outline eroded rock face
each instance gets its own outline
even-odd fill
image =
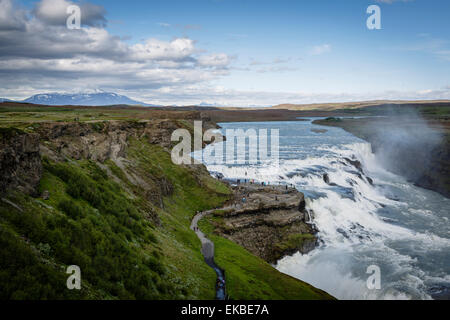
[[[36,195],[38,186],[42,173],[42,169],[41,160],[39,152],[39,135],[28,133],[15,129],[2,129],[0,132],[0,194],[2,195],[11,190],[18,190],[28,194]]]
[[[156,144],[168,149],[172,145],[171,138],[173,131],[180,128],[181,124],[177,120],[165,119],[157,119],[145,121],[110,121],[90,123],[74,122],[52,122],[42,123],[34,128],[34,133],[28,133],[15,129],[0,129],[0,192],[4,193],[10,190],[20,190],[37,196],[37,189],[42,173],[41,157],[45,156],[54,161],[63,161],[69,159],[79,160],[84,159],[95,161],[101,164],[108,160],[112,160],[125,171],[126,166],[134,167],[134,163],[130,163],[127,154],[130,138],[145,139],[151,144]],[[172,193],[173,187],[167,179],[156,176],[158,189],[150,188],[139,175],[133,175],[133,172],[125,172],[132,183],[148,192],[152,202],[159,203],[162,197]]]
[[[171,144],[171,136],[173,131],[179,128],[179,124],[174,120],[152,120],[150,121],[114,121],[90,123],[73,122],[69,123],[44,123],[37,130],[41,139],[41,155],[56,161],[62,161],[66,159],[73,159],[77,160],[86,159],[97,162],[112,175],[107,166],[101,164],[111,159],[123,172],[129,182],[137,187],[145,198],[154,204],[163,207],[162,198],[173,193],[173,185],[164,177],[153,177],[148,173],[136,172],[137,163],[128,157],[127,153],[131,138],[147,140],[151,144],[156,144],[168,148]]]
[[[104,162],[109,159],[125,158],[127,146],[127,140],[131,137],[140,138],[144,136],[147,137],[149,142],[154,144],[158,144],[166,147],[170,145],[170,139],[172,131],[176,129],[176,124],[171,121],[159,120],[161,121],[143,122],[116,122],[80,123],[76,122],[70,123],[45,123],[37,130],[41,137],[42,141],[42,153],[55,160],[60,160],[65,157],[78,160],[81,159],[87,159],[95,161]]]
[[[215,215],[220,217],[221,222],[216,224],[216,232],[244,247],[252,253],[271,263],[275,262],[284,256],[300,251],[306,253],[314,249],[317,240],[313,226],[308,223],[309,217],[306,211],[304,195],[295,189],[276,186],[259,186],[246,184],[235,188],[236,198],[232,204],[222,211],[217,211]]]

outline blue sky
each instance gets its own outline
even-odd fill
[[[127,1],[93,0],[88,2],[106,10],[102,13],[107,22],[104,28],[110,38],[120,37],[120,46],[133,47],[151,40],[179,47],[172,42],[178,39],[189,39],[189,54],[175,57],[170,63],[159,56],[150,66],[151,55],[147,61],[139,61],[142,65],[142,77],[138,79],[122,76],[122,81],[113,81],[99,70],[97,76],[84,74],[85,70],[62,69],[52,78],[47,57],[38,58],[44,69],[39,79],[48,79],[49,85],[39,87],[27,78],[28,85],[22,85],[20,90],[12,88],[0,91],[0,95],[19,96],[44,90],[57,91],[101,89],[119,92],[145,101],[178,104],[207,102],[241,106],[271,104],[383,99],[450,99],[450,1],[441,0],[323,1],[236,1],[230,0],[166,1]],[[367,6],[377,4],[381,9],[382,30],[368,30],[366,26]],[[23,6],[33,15],[39,2],[64,0],[18,1],[14,2],[16,10]],[[90,50],[77,53],[78,65],[93,58]],[[57,80],[65,76],[70,87],[66,88]],[[62,64],[56,59],[70,59],[66,56],[51,58],[54,64]],[[207,63],[216,58],[222,59],[220,65]],[[53,22],[47,27],[58,36]],[[119,70],[127,67],[112,59]],[[83,25],[84,30],[90,29],[99,27],[95,25]],[[85,75],[90,82],[89,87],[81,81]],[[105,61],[109,58],[101,60],[107,68],[112,66]],[[48,21],[43,13],[38,19]],[[139,79],[150,84],[137,84]],[[21,64],[28,57],[20,57]]]

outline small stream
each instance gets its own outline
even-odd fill
[[[214,259],[206,259],[205,257],[205,261],[216,273],[217,277],[216,286],[215,285],[216,291],[216,300],[226,300],[226,295],[225,276],[224,271],[215,264]]]

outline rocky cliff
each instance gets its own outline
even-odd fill
[[[225,209],[214,212],[216,232],[246,248],[246,249],[270,263],[274,263],[279,259],[286,255],[292,254],[298,251],[306,253],[314,249],[317,241],[313,225],[309,222],[310,216],[305,206],[304,195],[295,189],[282,186],[263,186],[250,184],[235,186],[235,198]]]
[[[164,147],[169,147],[171,143],[170,140],[172,132],[181,126],[177,121],[169,120],[156,120],[154,121],[143,121],[139,122],[127,121],[122,121],[118,122],[112,121],[105,122],[85,123],[74,122],[70,123],[44,123],[35,130],[39,135],[42,142],[41,146],[42,154],[50,157],[56,160],[61,160],[65,158],[71,158],[76,160],[85,159],[102,162],[110,159],[114,160],[126,157],[127,141],[130,137],[139,138],[145,137],[149,143],[160,145]]]
[[[37,186],[41,177],[42,171],[41,158],[39,152],[39,135],[26,133],[17,129],[0,129],[0,194],[3,195],[10,190],[14,189],[29,194],[35,194]]]
[[[56,162],[78,160],[84,159],[96,162],[105,169],[109,169],[102,164],[109,160],[114,162],[119,168],[123,169],[129,180],[136,186],[147,190],[148,196],[158,203],[162,201],[162,197],[171,194],[172,187],[168,181],[162,177],[152,185],[148,183],[132,170],[125,170],[125,167],[132,167],[132,163],[127,158],[127,151],[130,139],[145,139],[149,143],[168,148],[171,144],[170,140],[172,132],[178,128],[183,127],[182,123],[176,120],[155,120],[153,121],[111,121],[87,123],[73,122],[53,122],[43,123],[33,127],[31,132],[27,132],[17,129],[1,129],[0,134],[0,192],[5,193],[11,190],[18,190],[31,195],[37,195],[39,182],[42,174],[42,167],[41,158],[44,157]]]

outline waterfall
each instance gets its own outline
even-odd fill
[[[322,245],[307,255],[295,254],[279,261],[277,265],[278,270],[305,281],[330,293],[339,298],[350,299],[429,299],[433,297],[450,295],[450,275],[441,272],[450,266],[450,226],[448,219],[450,200],[433,192],[415,187],[403,178],[389,172],[382,167],[373,152],[370,144],[338,128],[328,128],[326,133],[313,133],[311,121],[301,122],[239,123],[220,124],[225,128],[230,127],[280,128],[280,161],[276,164],[269,162],[240,165],[222,165],[206,164],[209,171],[222,174],[225,179],[250,179],[260,182],[293,185],[306,195],[308,222],[315,225]],[[377,265],[381,269],[383,287],[379,290],[370,290],[366,284],[368,266]]]

